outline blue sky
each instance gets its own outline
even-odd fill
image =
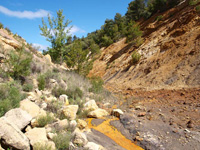
[[[98,29],[103,25],[106,19],[113,19],[116,13],[121,13],[123,16],[127,10],[128,4],[133,0],[0,0],[0,20],[4,25],[4,27],[8,27],[13,33],[17,33],[25,39],[26,39],[28,43],[32,43],[36,45],[40,45],[43,47],[50,46],[50,43],[47,42],[44,37],[41,36],[40,33],[39,25],[41,25],[41,18],[47,19],[47,14],[51,14],[52,16],[56,16],[56,11],[63,8],[63,13],[65,16],[65,18],[70,20],[73,22],[69,25],[73,25],[71,33],[79,37],[85,36],[89,33]]]

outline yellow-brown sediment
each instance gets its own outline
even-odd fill
[[[128,150],[143,150],[142,148],[136,145],[130,140],[128,139],[124,136],[114,127],[110,125],[110,121],[114,120],[118,120],[116,119],[109,119],[105,121],[99,125],[98,126],[94,126],[91,124],[92,118],[88,119],[88,127],[91,128],[92,128],[102,133],[110,138],[114,141],[119,145],[124,148]]]

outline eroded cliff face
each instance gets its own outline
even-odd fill
[[[200,85],[200,15],[196,11],[194,6],[188,6],[186,2],[162,14],[156,14],[148,20],[140,23],[141,27],[144,32],[144,42],[138,49],[130,44],[125,43],[126,39],[122,39],[106,48],[101,50],[101,56],[94,63],[93,68],[90,72],[89,76],[99,76],[103,78],[105,82],[105,86],[113,91],[117,92],[129,89],[144,89],[146,90],[163,89],[161,88],[170,89],[188,88],[199,87]],[[133,51],[137,51],[141,54],[141,58],[138,64],[135,65],[131,64],[131,55]],[[160,15],[164,16],[163,17],[162,21],[156,21],[156,17]]]

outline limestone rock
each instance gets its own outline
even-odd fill
[[[35,92],[39,97],[42,96],[42,92],[38,89],[35,89]]]
[[[70,119],[68,120],[72,120],[76,119],[76,114],[78,110],[79,106],[78,108],[78,105],[67,105],[69,106],[65,106],[63,109],[63,112],[66,117]]]
[[[97,109],[88,113],[88,117],[95,118],[101,118],[109,115],[107,111],[103,109],[99,109],[101,108]]]
[[[29,139],[32,146],[34,146],[34,144],[41,143],[41,144],[47,142],[48,140],[46,136],[46,132],[45,128],[34,128],[32,129],[25,133],[25,134],[28,138]]]
[[[28,138],[22,133],[18,127],[13,124],[10,123],[5,117],[1,117],[0,120],[0,135],[1,139],[3,139],[7,145],[9,145],[17,149],[30,150],[30,147]]]
[[[85,134],[81,132],[78,128],[76,128],[72,135],[73,136],[73,140],[72,138],[73,143],[79,145],[83,145],[83,146],[87,144],[88,142],[88,141]]]
[[[55,129],[60,131],[65,129],[68,128],[69,124],[67,119],[62,119],[64,120],[60,120],[49,125],[48,125],[47,129],[48,127],[52,128],[56,128]]]
[[[48,54],[44,56],[46,60],[50,63],[52,62],[51,58],[52,57]]]
[[[30,122],[32,119],[31,115],[29,114],[25,111],[20,108],[15,108],[17,109],[13,109],[9,111],[5,114],[6,119],[11,123],[14,124],[21,130],[27,126]]]
[[[119,118],[121,114],[122,115],[123,115],[123,111],[119,109],[113,109],[111,113],[112,115]]]
[[[66,104],[64,105],[69,105],[68,96],[64,94],[62,95],[60,95],[59,100],[61,102]]]
[[[51,89],[58,86],[58,84],[56,80],[54,79],[50,79],[49,84]]]
[[[51,140],[56,136],[58,135],[55,133],[53,133],[49,132],[48,134],[47,132],[47,137]]]
[[[90,150],[103,150],[102,146],[99,145],[93,142],[88,142],[84,147],[85,149]]]
[[[83,129],[87,127],[87,122],[81,119],[78,119],[77,122],[78,125],[77,126],[79,129]]]
[[[93,111],[97,109],[98,109],[98,107],[95,101],[96,100],[91,100],[87,102],[84,104],[84,109],[82,110],[87,111]]]
[[[72,120],[71,122],[70,120],[69,127],[72,131],[75,130],[75,129],[77,125],[77,124],[76,120]]]
[[[35,104],[36,103],[29,101],[31,100],[25,100],[27,99],[23,100],[20,102],[20,108],[24,110],[30,114],[33,118],[37,116],[40,112],[40,110],[39,106]]]

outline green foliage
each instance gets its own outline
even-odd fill
[[[28,92],[32,91],[33,89],[33,84],[31,83],[25,83],[22,88],[23,88],[23,91]]]
[[[163,20],[163,16],[161,15],[160,15],[156,17],[156,21],[158,21],[158,22]]]
[[[46,86],[46,82],[45,77],[44,75],[39,75],[37,79],[38,83],[38,86],[39,90],[44,90],[45,86]]]
[[[129,3],[129,5],[128,10],[126,14],[127,20],[129,21],[133,20],[136,21],[143,17],[149,17],[145,15],[147,14],[146,11],[145,4],[145,0],[136,0]]]
[[[61,65],[63,61],[64,52],[65,48],[65,46],[67,43],[68,35],[71,28],[72,27],[68,28],[68,26],[70,23],[70,21],[69,20],[65,21],[65,17],[63,14],[63,10],[59,10],[58,12],[57,10],[57,18],[52,17],[52,19],[49,14],[48,19],[48,26],[44,21],[44,19],[42,19],[42,26],[39,26],[40,30],[42,31],[41,35],[45,37],[47,41],[51,42],[51,48],[48,48],[48,53],[49,53],[51,57],[54,62],[59,62],[59,60]]]
[[[140,29],[139,25],[136,25],[138,24],[133,21],[130,21],[127,27],[127,31],[126,35],[127,37],[127,42],[133,41],[136,40],[136,39],[141,37],[143,33]],[[138,45],[137,43],[136,45]]]
[[[52,93],[55,97],[59,98],[58,97],[63,94],[67,94],[67,91],[61,87],[60,86],[58,87],[54,87],[52,91]]]
[[[92,86],[89,90],[90,92],[99,93],[103,90],[103,84],[104,84],[103,80],[99,77],[93,77],[91,78],[90,78]]]
[[[8,33],[11,34],[11,30],[7,27],[4,29],[7,30]]]
[[[102,38],[102,46],[106,47],[112,44],[113,42],[113,40],[111,39],[112,38],[106,35],[105,34]]]
[[[131,56],[132,56],[132,63],[134,64],[138,63],[141,57],[141,55],[137,52],[135,50]]]
[[[24,47],[21,47],[21,48],[16,51],[18,52],[12,51],[10,52],[9,56],[9,60],[6,61],[8,68],[12,68],[7,71],[8,75],[15,79],[20,79],[20,77],[28,76],[30,73],[30,67],[32,60],[32,55],[24,50]]]
[[[0,84],[0,96],[1,94],[0,99],[0,117],[2,116],[8,111],[13,108],[15,108],[19,106],[19,102],[24,98],[20,91],[21,87],[18,83],[14,82],[10,82],[6,83]]]
[[[67,65],[70,67],[71,67],[75,68],[78,73],[82,73],[80,72],[82,71],[84,66],[84,62],[87,62],[88,58],[87,55],[89,51],[86,48],[84,51],[81,40],[76,40],[73,44],[72,46],[67,52],[65,56]]]
[[[69,149],[69,143],[71,139],[72,136],[70,132],[61,133],[61,132],[57,134],[58,135],[53,137],[53,142],[55,143],[57,150],[65,150]]]
[[[0,21],[0,29],[3,29],[4,27],[4,26]]]
[[[190,0],[189,3],[189,5],[195,5],[200,2],[200,0]]]
[[[197,5],[199,6],[195,6],[197,7],[195,8],[198,13],[200,13],[200,5]]]
[[[56,97],[58,97],[63,94],[67,95],[70,99],[76,100],[76,99],[84,97],[83,96],[83,91],[78,87],[77,87],[70,89],[64,90],[62,87],[58,86],[60,87],[56,87],[52,90],[52,94]]]
[[[41,116],[40,115],[37,119],[38,127],[43,127],[48,124],[52,123],[54,121],[54,117],[52,117],[48,112],[47,115]]]
[[[38,143],[34,144],[33,148],[34,146],[34,150],[54,150],[52,146],[47,143],[41,144],[42,143]]]
[[[82,98],[83,96],[83,91],[78,87],[74,88],[76,89],[68,89],[67,92],[68,97],[72,99],[77,100],[78,98]]]

